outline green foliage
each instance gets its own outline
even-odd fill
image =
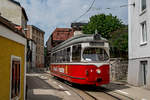
[[[112,54],[115,56],[124,57],[122,58],[127,58],[128,52],[128,30],[127,25],[126,27],[119,29],[118,30],[113,32],[112,34],[111,32],[111,39],[109,40],[111,48]],[[114,55],[114,51],[115,49],[115,53]]]
[[[82,30],[84,34],[94,34],[96,29],[98,30],[98,34],[99,32],[102,36],[103,37],[107,39],[111,38],[110,35],[111,32],[116,31],[116,30],[121,28],[122,27],[122,23],[116,16],[112,16],[112,14],[107,15],[103,14],[98,14],[100,15],[95,15],[90,18],[90,22],[85,26],[84,26]]]
[[[116,16],[112,16],[112,14],[107,15],[103,14],[98,14],[100,15],[95,15],[90,18],[90,22],[82,28],[83,33],[86,34],[94,34],[96,29],[97,29],[98,33],[102,35],[102,37],[103,37],[109,40],[110,44],[110,49],[111,57],[117,57],[128,58],[128,30],[127,26],[123,25],[121,20],[119,20]]]

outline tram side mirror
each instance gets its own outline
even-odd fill
[[[101,40],[101,34],[97,34],[99,33],[95,34],[94,35],[94,40]]]

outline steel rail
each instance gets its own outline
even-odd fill
[[[76,91],[78,91],[82,92],[94,100],[98,100],[98,98],[97,98],[87,91],[85,91],[75,87],[74,89],[72,86],[73,85],[68,82],[64,80],[59,78],[58,76],[56,80],[56,78],[52,78],[51,75],[48,74],[49,76],[50,77],[62,85],[63,85],[72,91],[79,96],[82,100],[87,100],[83,98],[85,97],[81,97],[83,96]],[[101,92],[102,92],[107,95],[112,97],[113,98],[117,100],[122,100],[120,98],[109,93],[108,94],[105,90],[108,90],[109,90],[109,89],[102,87],[105,89],[104,91],[103,89],[103,91],[98,89],[97,93],[98,91]],[[131,100],[133,100],[133,99],[127,96],[122,95],[115,92],[112,92],[117,94],[123,96]],[[65,81],[65,83],[60,81],[61,80]],[[96,89],[97,89],[97,88],[96,87]]]

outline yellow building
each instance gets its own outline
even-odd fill
[[[25,94],[26,88],[25,90],[26,82],[26,61],[26,39],[23,33],[22,33],[14,28],[16,26],[10,22],[2,17],[0,15],[0,100],[25,100]]]

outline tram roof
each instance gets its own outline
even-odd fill
[[[76,36],[75,36],[57,45],[57,46],[52,48],[52,52],[63,48],[71,45],[80,43],[93,42],[107,42],[109,41],[104,38],[100,37],[99,39],[95,39],[94,36],[97,34],[81,34]]]

